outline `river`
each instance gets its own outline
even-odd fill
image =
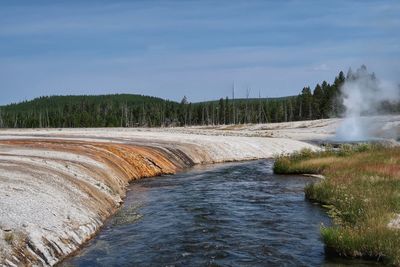
[[[320,237],[319,229],[322,223],[328,225],[330,221],[324,210],[317,205],[311,203],[304,198],[304,188],[307,183],[314,182],[314,178],[298,176],[275,176],[272,171],[272,161],[264,160],[238,163],[231,163],[196,167],[190,170],[175,175],[142,179],[131,184],[123,207],[116,215],[109,219],[96,237],[85,245],[77,254],[63,262],[61,266],[283,266],[328,266],[354,264],[364,265],[365,262],[347,261],[326,257],[324,250],[324,245]]]

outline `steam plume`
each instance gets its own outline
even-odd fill
[[[385,112],[384,103],[391,104],[400,102],[400,91],[398,86],[376,79],[375,75],[367,73],[367,69],[364,65],[355,73],[349,72],[345,82],[341,89],[343,104],[345,108],[345,118],[337,130],[335,139],[341,141],[359,141],[383,137],[396,138],[395,133],[388,131],[382,134],[382,129],[383,123],[379,117],[372,117],[375,115],[381,115]]]

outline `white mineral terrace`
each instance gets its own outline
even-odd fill
[[[272,124],[228,126],[138,129],[117,128],[85,129],[12,129],[0,130],[0,266],[42,265],[46,266],[55,264],[74,251],[84,242],[94,235],[107,217],[113,214],[122,202],[127,184],[134,179],[165,174],[172,174],[180,170],[197,164],[267,158],[283,153],[289,153],[306,148],[315,149],[319,148],[303,140],[320,140],[333,136],[339,120],[338,119]],[[394,128],[399,127],[400,117],[381,117],[385,122],[385,127]]]

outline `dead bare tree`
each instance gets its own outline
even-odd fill
[[[289,99],[289,121],[293,121],[293,108],[292,101],[293,100]]]
[[[236,124],[236,118],[235,103],[235,85],[233,81],[232,88],[232,98],[233,114],[233,124]]]
[[[142,125],[146,125],[146,115],[144,103],[142,103]]]
[[[213,102],[212,105],[212,125],[215,125],[215,106]]]
[[[2,116],[2,112],[0,108],[0,128],[3,128],[4,126]]]
[[[128,107],[126,102],[125,105],[125,111],[124,109],[125,113],[124,111],[125,119],[125,127],[129,127],[128,114]]]
[[[50,126],[50,122],[48,110],[46,107],[46,128],[49,128]]]
[[[299,113],[298,116],[300,120],[302,117],[302,102],[300,99],[299,104]]]
[[[15,114],[14,127],[15,128],[17,128],[18,124],[18,118],[17,114]]]
[[[288,112],[287,105],[286,101],[285,100],[283,104],[284,110],[284,121],[287,122],[288,120],[288,113],[287,110]]]
[[[206,109],[206,120],[208,126],[210,124],[209,111],[207,106]]]
[[[43,127],[42,120],[42,114],[43,113],[39,112],[39,128],[42,128]]]
[[[262,110],[261,102],[261,98],[260,89],[259,91],[259,96],[258,94],[259,102],[258,117],[258,123],[259,123],[263,122],[261,120],[261,108]]]
[[[246,90],[246,97],[245,112],[245,122],[243,123],[248,123],[249,119],[248,108],[248,99],[250,94],[250,90],[248,87]]]
[[[262,106],[262,113],[264,114],[265,118],[265,123],[268,123],[269,122],[268,118],[268,114],[267,113],[264,109],[264,106]],[[268,100],[266,100],[265,105],[268,105]],[[268,112],[268,107],[266,109]]]

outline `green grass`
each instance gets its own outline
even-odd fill
[[[306,198],[322,204],[329,208],[329,215],[333,218],[334,226],[330,227],[322,227],[321,232],[324,241],[328,249],[340,255],[350,257],[362,257],[382,260],[386,263],[400,266],[400,230],[389,229],[387,225],[400,211],[400,148],[389,148],[373,145],[360,145],[352,146],[346,145],[337,150],[330,148],[324,151],[314,152],[307,150],[290,155],[285,155],[277,157],[274,167],[275,172],[281,174],[321,174],[326,177],[323,181],[309,185],[305,189]]]

